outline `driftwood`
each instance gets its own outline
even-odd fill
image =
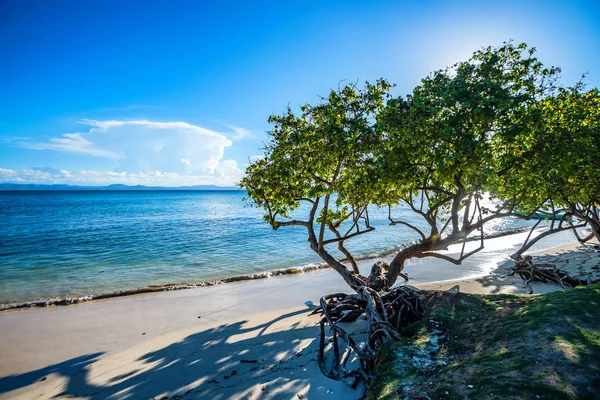
[[[546,283],[559,283],[563,289],[579,286],[588,285],[595,283],[600,282],[600,279],[592,280],[590,272],[583,272],[576,275],[572,276],[567,272],[558,268],[553,264],[534,264],[531,256],[526,256],[515,263],[510,273],[504,276],[514,276],[515,274],[526,280],[525,284],[532,295],[533,290],[530,284],[533,281],[538,281]]]
[[[345,381],[355,388],[362,380],[367,388],[374,375],[374,362],[377,352],[381,346],[390,340],[396,340],[400,338],[400,329],[420,319],[424,312],[420,299],[421,291],[409,286],[403,286],[377,291],[370,287],[362,286],[355,295],[340,293],[323,296],[320,301],[320,307],[311,314],[320,313],[324,316],[320,322],[320,336],[318,362],[322,373],[331,379]],[[364,314],[366,318],[367,328],[366,334],[356,335],[351,334],[340,325],[345,322],[354,322]],[[326,358],[326,329],[327,325],[330,331],[333,355]],[[352,370],[347,370],[347,364],[354,356],[359,360],[359,368]]]

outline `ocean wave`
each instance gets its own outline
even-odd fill
[[[17,302],[0,304],[0,311],[15,309],[55,306],[63,306],[87,302],[97,300],[141,294],[167,291],[191,289],[237,282],[265,279],[272,277],[299,274],[329,268],[328,264],[322,263],[312,263],[300,266],[276,269],[268,271],[238,275],[224,278],[185,283],[170,283],[158,285],[152,285],[136,288],[111,291],[95,295],[89,295],[77,297],[54,298],[45,300],[21,302]],[[394,246],[380,251],[365,253],[357,256],[356,260],[361,261],[380,258],[384,258],[394,254],[402,248],[411,244],[404,244],[400,246]],[[491,233],[484,236],[485,239],[491,239],[521,233],[531,229],[526,227],[511,230]],[[479,237],[469,237],[466,241],[474,241],[479,240]]]
[[[156,285],[149,285],[144,287],[106,292],[101,294],[76,297],[56,298],[45,300],[0,304],[0,311],[15,309],[55,306],[62,306],[87,302],[97,300],[148,293],[198,288],[223,284],[261,279],[267,279],[271,277],[297,274],[329,268],[327,264],[323,263],[319,263],[293,267],[285,268],[268,271],[233,276],[220,279],[206,280],[197,282],[183,283],[176,283]]]

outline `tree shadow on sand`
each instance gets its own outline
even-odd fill
[[[64,376],[69,376],[74,374],[86,367],[98,359],[103,353],[99,353],[91,354],[78,357],[53,365],[42,368],[22,374],[16,375],[11,375],[0,378],[0,394],[6,393],[17,389],[31,385],[37,382],[45,381],[48,375],[57,374]]]
[[[45,373],[54,372],[61,374],[66,381],[59,390],[42,395],[49,398],[70,397],[93,399],[142,399],[200,398],[223,399],[235,394],[236,398],[247,398],[255,396],[274,398],[295,398],[299,394],[306,397],[321,397],[327,392],[331,398],[330,385],[334,382],[320,375],[315,379],[317,349],[318,317],[302,317],[293,321],[285,321],[301,314],[307,314],[314,306],[286,314],[261,324],[252,327],[247,319],[207,329],[184,337],[163,347],[156,345],[157,349],[150,351],[141,345],[122,353],[109,354],[96,360],[97,355],[82,357],[78,368],[60,369],[58,365],[44,369]],[[5,392],[35,383],[43,373],[34,370],[29,380],[14,376],[5,378],[8,384]],[[355,398],[362,394],[357,391]]]

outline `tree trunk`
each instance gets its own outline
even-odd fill
[[[595,218],[589,218],[588,221],[589,224],[595,237],[598,241],[600,244],[600,221]]]
[[[436,237],[435,239],[427,238],[426,240],[411,244],[401,250],[396,255],[390,264],[387,274],[388,286],[393,286],[399,275],[408,281],[407,275],[402,273],[406,260],[413,258],[421,258],[429,256],[423,253],[441,250],[447,250],[450,245],[458,243],[467,238],[469,234],[476,230],[479,227],[471,225],[471,226],[457,231],[443,238]]]
[[[432,250],[433,246],[433,241],[429,239],[427,240],[409,245],[397,253],[390,264],[387,274],[387,283],[390,287],[394,285],[398,277],[401,276],[407,279],[406,275],[402,273],[404,266],[406,260],[417,256],[427,251]]]
[[[356,274],[352,273],[348,268],[325,250],[321,248],[314,244],[311,245],[312,250],[316,252],[320,257],[324,261],[339,274],[350,287],[354,291],[358,292],[358,287],[365,286],[365,282]]]

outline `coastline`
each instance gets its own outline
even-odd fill
[[[160,285],[150,285],[142,287],[122,290],[111,291],[94,295],[75,297],[57,298],[45,300],[0,304],[0,312],[14,309],[55,306],[63,306],[88,302],[95,300],[104,300],[119,297],[131,296],[135,295],[178,290],[193,289],[238,282],[248,281],[260,279],[266,279],[277,276],[300,274],[321,269],[329,268],[325,263],[319,264],[310,264],[299,267],[293,267],[273,270],[251,274],[237,275],[220,279],[186,283],[176,283]]]
[[[315,263],[294,267],[290,267],[214,279],[202,280],[195,282],[179,282],[163,284],[152,284],[140,287],[74,297],[41,299],[32,301],[0,303],[0,312],[15,309],[56,306],[64,306],[112,298],[167,291],[193,289],[238,282],[249,281],[260,279],[268,279],[272,277],[299,274],[330,268],[326,263]],[[384,259],[398,251],[398,247],[394,247],[379,252],[362,254],[355,258],[362,264],[367,263],[371,264],[376,261]],[[496,239],[507,236],[528,232],[530,228],[518,228],[513,230],[497,232],[486,236],[486,240]],[[480,239],[474,237],[468,239],[467,242],[473,242]]]
[[[121,397],[139,398],[216,397],[239,399],[304,397],[309,398],[354,399],[360,397],[360,390],[354,391],[343,383],[327,379],[320,373],[316,359],[319,316],[307,316],[323,294],[347,290],[345,283],[329,268],[288,277],[283,276],[191,290],[167,291],[115,298],[65,307],[34,308],[0,312],[0,333],[2,337],[0,365],[0,398],[48,398],[65,396],[92,398]],[[439,290],[443,284],[448,289],[485,293],[527,293],[523,280],[495,282],[492,286],[489,280],[498,276],[506,266],[498,265],[486,275],[434,282],[412,282],[418,288]],[[544,250],[535,256],[553,256],[560,253],[571,259],[579,254],[578,243],[570,243]],[[551,290],[561,289],[558,285],[539,284]],[[594,262],[600,262],[600,255],[594,251]]]

